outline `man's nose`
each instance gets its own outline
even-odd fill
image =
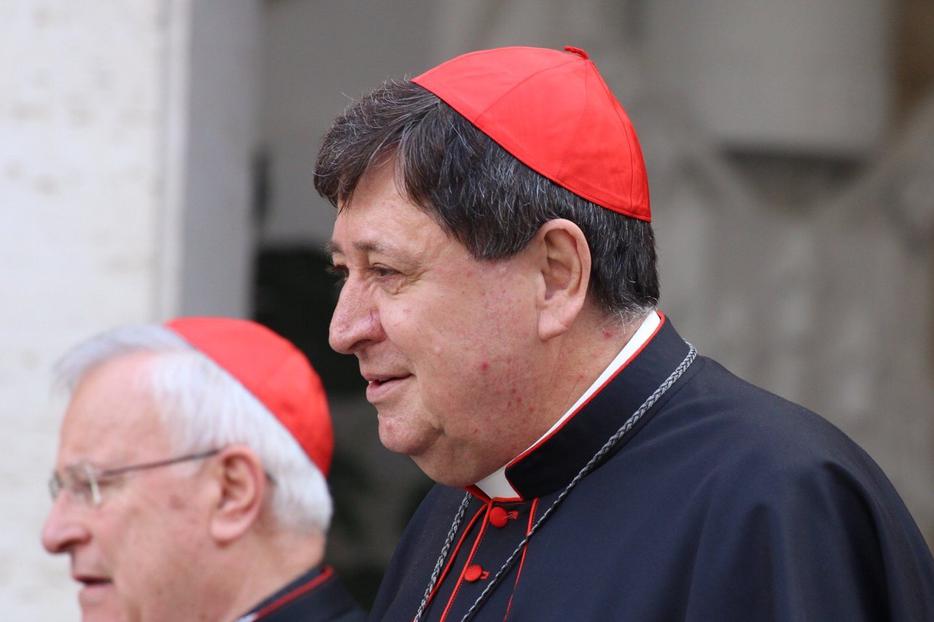
[[[43,526],[41,534],[42,545],[49,553],[56,554],[66,552],[75,545],[87,542],[90,538],[90,533],[84,524],[77,519],[73,502],[67,499],[65,495],[59,495],[55,501]]]
[[[368,344],[379,341],[384,337],[377,308],[362,284],[356,283],[349,279],[342,288],[331,321],[329,331],[329,344],[335,351],[346,354],[357,353]]]

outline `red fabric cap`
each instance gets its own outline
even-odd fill
[[[326,477],[330,466],[333,449],[333,434],[326,396],[320,379],[304,355],[291,343],[264,326],[248,320],[217,317],[182,317],[166,322],[166,327],[177,333],[195,348],[207,356],[236,379],[269,410],[297,441],[312,461]]]
[[[564,51],[527,47],[509,47],[473,52],[454,58],[414,78],[414,82],[435,94],[516,158],[537,172],[577,195],[608,209],[645,221],[651,220],[647,177],[640,145],[628,116],[583,50],[568,46]]]

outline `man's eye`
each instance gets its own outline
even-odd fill
[[[81,481],[75,481],[74,488],[77,496],[79,496],[84,499],[89,499],[92,497],[92,493],[93,489],[91,484],[92,483],[86,480]]]
[[[83,501],[88,501],[92,499],[93,495],[93,486],[89,479],[83,476],[73,476],[63,484],[74,497]]]
[[[337,286],[342,286],[346,281],[348,277],[348,269],[344,266],[330,265],[326,267],[326,272],[334,278],[334,281]]]
[[[375,265],[370,268],[370,271],[376,276],[381,278],[386,277],[393,276],[399,274],[398,271],[388,267],[379,265]]]

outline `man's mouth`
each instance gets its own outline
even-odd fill
[[[77,574],[73,576],[74,580],[86,588],[92,588],[112,585],[112,580],[109,578],[104,576]]]
[[[393,391],[406,380],[412,377],[412,374],[389,375],[371,374],[363,374],[368,383],[366,390],[366,396],[368,401],[372,403],[383,400]]]
[[[73,576],[74,580],[83,585],[78,594],[78,600],[82,607],[94,606],[103,602],[109,598],[108,594],[113,585],[113,580],[105,576],[93,575],[77,574]]]

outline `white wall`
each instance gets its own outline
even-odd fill
[[[61,403],[49,401],[49,367],[62,350],[77,339],[113,324],[152,318],[160,303],[159,219],[162,202],[160,132],[164,122],[160,88],[165,27],[159,3],[114,1],[98,3],[36,2],[2,3],[0,10],[0,189],[0,288],[5,294],[0,313],[0,427],[0,496],[5,500],[0,522],[0,609],[7,620],[77,620],[77,609],[65,559],[46,557],[39,544],[39,529],[49,505],[46,482],[53,459]]]
[[[0,291],[4,292],[0,313],[0,486],[0,619],[46,622],[78,619],[74,585],[69,580],[67,559],[47,556],[39,544],[39,531],[49,504],[46,482],[53,462],[62,401],[50,398],[49,371],[55,359],[78,340],[117,324],[158,320],[181,309],[241,315],[246,309],[247,213],[246,170],[254,130],[252,72],[244,58],[256,60],[258,9],[254,0],[198,0],[193,19],[191,0],[101,0],[94,2],[25,0],[0,3]],[[200,78],[199,88],[188,88],[193,75]],[[205,220],[224,225],[205,228]],[[188,45],[199,32],[198,45]]]

